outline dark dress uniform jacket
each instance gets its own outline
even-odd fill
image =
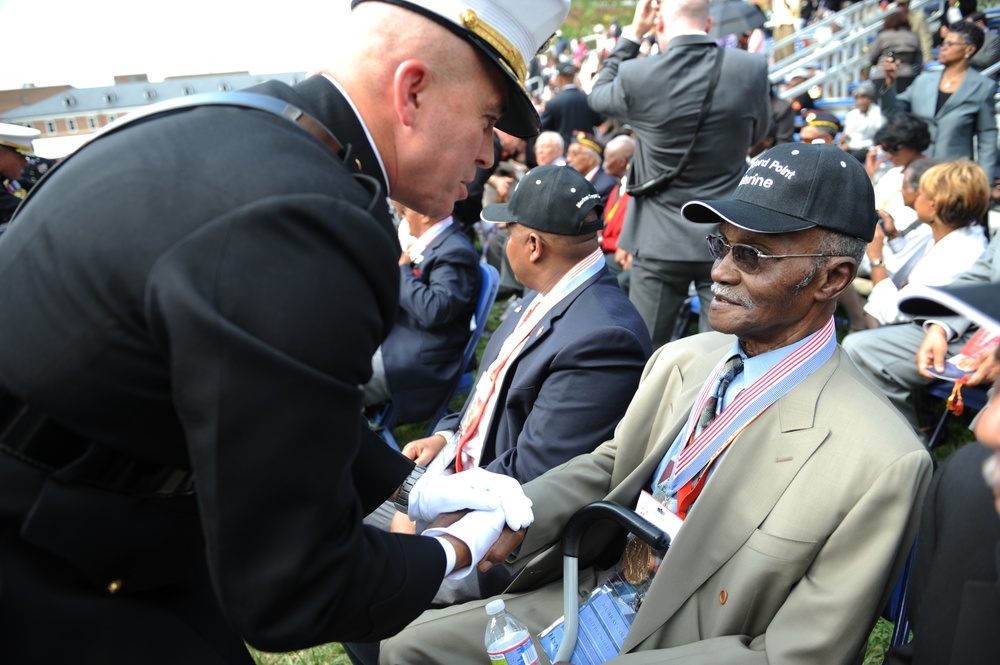
[[[437,542],[362,528],[361,517],[390,495],[413,466],[372,435],[361,418],[361,384],[370,379],[372,354],[388,333],[398,309],[398,245],[390,220],[383,176],[358,120],[337,88],[320,76],[293,87],[270,82],[252,90],[289,100],[328,127],[349,150],[341,158],[301,128],[269,112],[228,107],[202,107],[155,117],[92,142],[55,172],[0,240],[0,386],[97,444],[136,459],[195,471],[196,484],[195,540],[182,524],[170,534],[142,517],[147,501],[108,515],[108,494],[73,481],[73,469],[25,481],[0,453],[0,591],[0,653],[13,662],[92,662],[103,634],[116,636],[100,652],[99,662],[250,662],[241,639],[269,651],[284,651],[332,641],[374,639],[395,633],[427,605],[440,584],[446,557]],[[19,625],[39,638],[32,654],[19,661],[9,646]],[[19,617],[37,595],[48,603],[45,622]],[[19,563],[45,581],[32,588]],[[180,497],[166,509],[177,515],[187,507]],[[111,580],[119,580],[118,593],[108,601]],[[52,622],[59,622],[59,640],[51,639]],[[172,547],[153,567],[142,565]],[[354,177],[359,166],[370,178]]]

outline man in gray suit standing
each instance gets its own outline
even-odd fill
[[[765,138],[770,117],[766,59],[737,49],[722,49],[706,34],[710,27],[709,0],[639,0],[631,27],[625,29],[615,49],[605,60],[588,100],[594,110],[632,125],[638,142],[629,179],[632,199],[618,245],[634,256],[630,297],[649,327],[654,347],[668,342],[692,280],[696,285],[701,303],[701,330],[707,330],[712,261],[703,238],[715,230],[683,220],[679,208],[690,199],[722,199],[731,194],[745,170],[748,147]],[[655,27],[660,54],[637,60],[640,40]],[[698,115],[708,95],[717,57],[724,56],[716,85],[700,128]],[[676,179],[649,188],[646,194],[635,191],[636,186],[676,171]]]

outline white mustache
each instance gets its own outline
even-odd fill
[[[755,306],[753,300],[748,296],[738,293],[731,287],[714,282],[711,288],[712,293],[725,299],[739,304],[747,309],[751,309]]]

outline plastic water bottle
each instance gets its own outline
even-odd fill
[[[505,665],[536,665],[539,661],[537,652],[526,625],[519,619],[505,611],[504,600],[498,599],[487,604],[485,608],[490,618],[485,633],[485,643],[490,662]]]

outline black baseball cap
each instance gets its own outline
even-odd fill
[[[980,283],[967,285],[947,287],[933,287],[912,285],[902,291],[899,300],[899,310],[905,313],[922,318],[944,316],[963,316],[994,333],[1000,334],[1000,283]]]
[[[568,166],[544,165],[532,169],[521,178],[507,203],[493,204],[484,207],[481,214],[482,221],[497,223],[517,223],[539,231],[561,235],[583,235],[601,230],[604,225],[600,195],[589,181],[574,169]],[[585,224],[584,218],[589,211],[596,208],[598,212],[596,220]]]
[[[835,145],[787,143],[773,147],[756,157],[729,200],[691,201],[683,206],[681,212],[686,219],[698,223],[718,223],[724,221],[750,231],[762,233],[783,233],[800,231],[815,227],[822,227],[870,242],[873,238],[877,217],[873,187],[871,181],[860,162]]]

